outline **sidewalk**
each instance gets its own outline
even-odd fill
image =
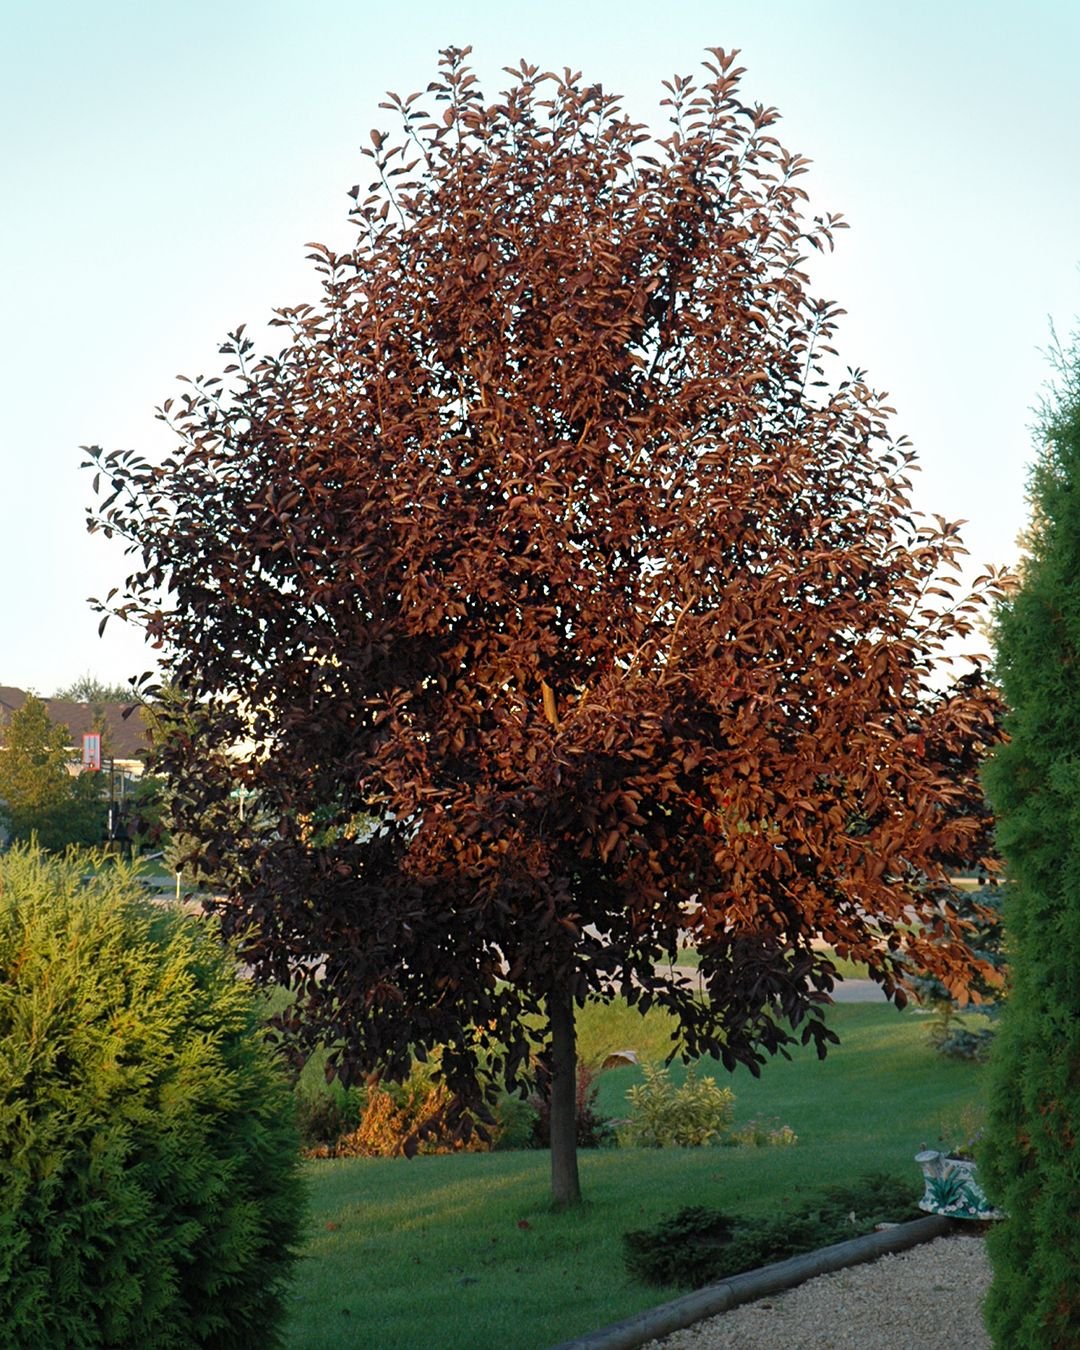
[[[885,996],[880,986],[874,980],[857,978],[841,979],[837,978],[831,996],[835,1003],[867,1003],[884,1001]],[[692,981],[696,979],[697,967],[679,965],[675,969]]]
[[[832,993],[833,1000],[837,1003],[878,1002],[885,1000],[885,996],[880,986],[871,979],[838,979]]]

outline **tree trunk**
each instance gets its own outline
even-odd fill
[[[551,1044],[550,1123],[552,1200],[556,1208],[567,1208],[579,1204],[581,1200],[576,1148],[576,1050],[575,1013],[572,995],[561,989],[554,989],[548,995],[548,1009]]]

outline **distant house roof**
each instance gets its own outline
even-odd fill
[[[20,707],[27,696],[25,691],[11,687],[0,686],[0,721],[5,721],[10,712]]]
[[[133,761],[143,758],[148,748],[149,740],[145,710],[140,706],[122,702],[91,704],[59,699],[43,699],[51,722],[67,728],[71,747],[81,749],[83,734],[100,729],[104,732],[105,753],[116,760]],[[8,720],[12,712],[22,707],[29,695],[22,689],[0,685],[0,726]],[[123,714],[129,708],[133,709],[125,719]]]

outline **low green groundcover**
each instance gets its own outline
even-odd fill
[[[686,1207],[650,1228],[624,1233],[624,1251],[629,1274],[650,1284],[698,1288],[725,1278],[871,1232],[882,1222],[896,1222],[920,1216],[916,1201],[920,1191],[909,1182],[884,1174],[868,1174],[849,1186],[830,1187],[794,1208],[765,1217],[746,1218],[699,1206]]]

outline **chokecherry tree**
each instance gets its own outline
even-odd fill
[[[833,1036],[822,1017],[836,973],[822,944],[866,963],[889,997],[903,1001],[905,952],[953,991],[969,982],[973,959],[944,885],[949,869],[980,857],[989,834],[975,773],[995,733],[996,702],[976,668],[944,687],[936,676],[943,645],[968,632],[997,575],[961,589],[957,527],[915,517],[909,499],[912,450],[889,432],[889,410],[858,371],[830,376],[838,308],[809,294],[808,251],[831,247],[839,217],[807,215],[803,160],[778,144],[775,109],[743,104],[734,53],[714,49],[701,77],[666,81],[668,126],[654,138],[602,86],[522,64],[489,102],[459,49],[448,49],[428,91],[387,100],[399,132],[371,131],[372,187],[353,189],[356,245],[344,254],[312,244],[320,301],[276,311],[285,346],[261,357],[241,329],[229,337],[222,377],[201,378],[163,408],[179,446],[164,462],[93,448],[100,498],[90,525],[128,539],[133,573],[101,607],[143,625],[162,649],[167,679],[187,696],[190,731],[162,751],[178,826],[199,824],[203,866],[230,882],[224,910],[257,972],[296,990],[287,1028],[301,1047],[331,1041],[338,1072],[401,1074],[435,1048],[467,1121],[484,1085],[521,1082],[541,1016],[551,1065],[553,1194],[560,1204],[579,1197],[574,1135],[575,1010],[592,998],[666,1007],[677,1020],[677,1051],[757,1066],[797,1038],[824,1050]],[[671,966],[682,941],[700,951],[700,993]],[[236,788],[257,794],[260,811],[238,818]]]

